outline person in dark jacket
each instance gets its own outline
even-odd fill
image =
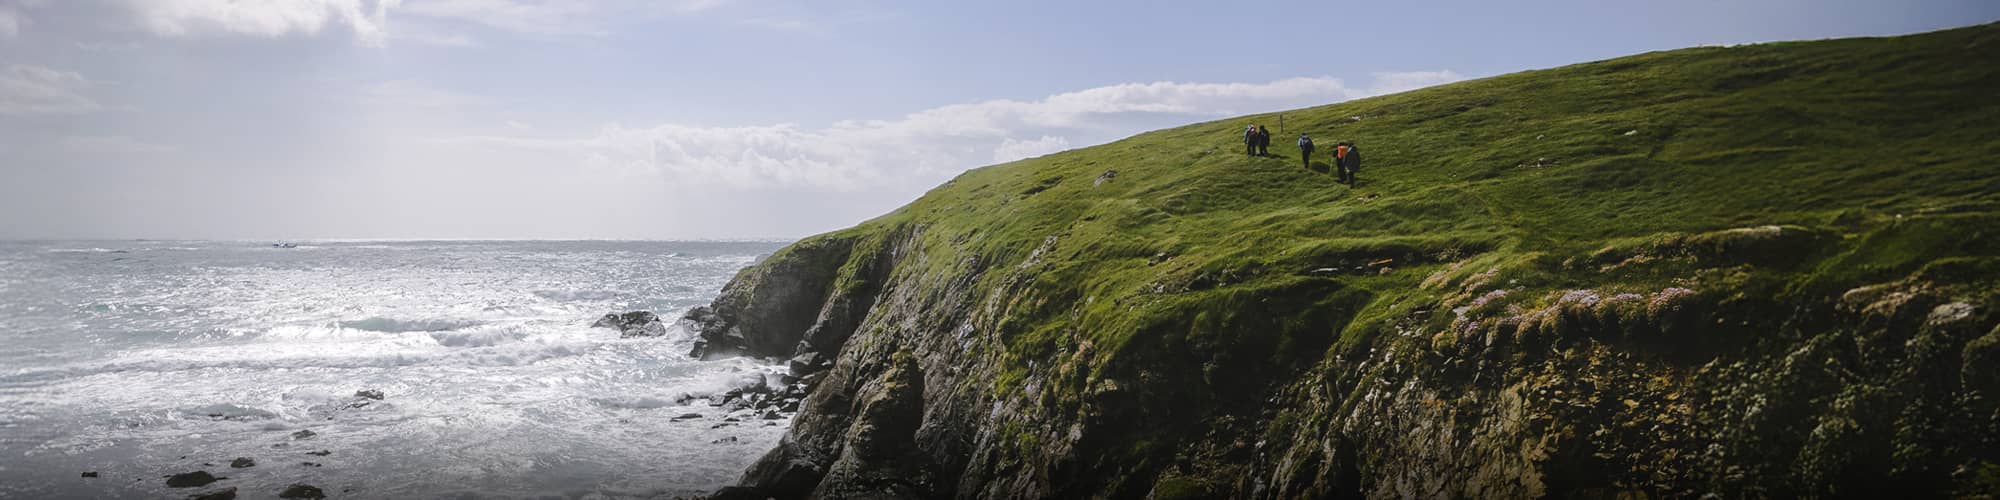
[[[1243,140],[1246,147],[1246,154],[1253,156],[1257,155],[1258,126],[1254,125],[1248,125],[1244,133]]]
[[[1360,154],[1355,146],[1351,142],[1341,141],[1336,146],[1334,155],[1338,178],[1338,181],[1353,187],[1357,185],[1358,181],[1356,177],[1360,164]]]
[[[1297,141],[1297,145],[1301,152],[1302,161],[1305,168],[1311,169],[1311,156],[1315,149],[1314,143],[1309,136],[1305,134],[1301,134]]]
[[[1257,143],[1256,148],[1258,156],[1269,156],[1268,147],[1271,141],[1271,134],[1265,126],[1261,125],[1257,125]]]

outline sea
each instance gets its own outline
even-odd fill
[[[779,440],[790,421],[717,406],[723,392],[780,378],[784,368],[771,361],[743,358],[703,361],[687,357],[693,338],[672,322],[688,309],[709,302],[736,272],[782,246],[783,242],[318,241],[314,242],[154,241],[0,241],[0,498],[185,498],[235,487],[239,498],[273,498],[293,484],[311,485],[333,498],[663,498],[698,495],[727,484]],[[608,312],[653,311],[671,323],[666,336],[633,339],[590,324]],[[200,471],[223,479],[200,487],[169,488],[167,476]]]

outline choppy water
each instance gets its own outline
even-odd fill
[[[311,242],[289,249],[244,242],[0,242],[0,498],[177,497],[234,486],[244,498],[271,498],[292,482],[316,485],[334,496],[382,498],[645,497],[695,494],[726,483],[776,441],[785,427],[754,419],[717,428],[724,415],[699,399],[779,371],[755,360],[694,361],[685,356],[692,339],[675,328],[667,338],[629,339],[588,326],[598,315],[648,309],[670,319],[710,299],[734,273],[782,244],[755,242]],[[198,469],[230,478],[205,488],[168,489],[161,476]],[[381,390],[387,398],[354,409],[362,389]],[[252,457],[258,466],[235,470],[227,465],[234,457]],[[687,412],[703,418],[674,420]]]

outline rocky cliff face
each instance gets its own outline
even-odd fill
[[[894,265],[883,287],[792,294],[803,299],[767,306],[816,321],[783,332],[712,323],[704,335],[757,337],[755,354],[789,356],[804,348],[838,360],[816,386],[788,438],[747,473],[737,494],[783,497],[881,498],[1162,497],[1193,498],[1614,496],[1623,493],[1766,495],[1978,492],[1991,487],[1999,441],[2000,339],[1990,293],[1957,286],[1968,270],[1936,265],[1907,278],[1810,300],[1666,288],[1646,294],[1567,290],[1535,309],[1496,308],[1492,271],[1454,280],[1440,270],[1430,286],[1455,292],[1438,306],[1451,319],[1440,328],[1429,327],[1438,310],[1413,309],[1372,340],[1334,349],[1283,342],[1196,349],[1192,345],[1131,347],[1096,369],[1087,365],[1096,347],[1087,341],[1028,362],[1022,381],[1005,386],[1001,335],[1010,311],[1036,299],[1022,293],[1062,240],[1053,238],[1020,264],[994,269],[965,254],[901,255],[895,262],[960,259],[936,273],[914,265]],[[1287,327],[1343,324],[1343,301],[1309,302],[1342,293],[1329,283],[1242,296],[1212,328],[1231,335],[1288,335]],[[846,342],[778,348],[814,330]],[[923,230],[906,230],[884,250],[908,246]],[[973,285],[991,274],[1002,286],[982,292]],[[1205,328],[1198,312],[1185,323],[1161,328]]]
[[[703,338],[695,354],[794,357],[814,386],[787,437],[719,498],[1156,498],[1765,496],[1994,495],[2000,482],[2000,218],[1993,136],[2000,107],[1967,97],[2000,72],[1959,63],[2000,51],[2000,32],[1990,26],[1906,38],[1664,53],[1481,81],[1287,114],[1292,124],[1325,136],[1405,139],[1411,147],[1372,147],[1370,161],[1398,169],[1349,190],[1283,160],[1217,154],[1240,123],[1205,124],[969,173],[884,219],[801,242],[742,272],[714,303],[683,320]],[[1813,96],[1877,93],[1901,100],[1878,116],[1926,134],[1957,134],[1880,170],[1824,163],[1853,154],[1841,140],[1796,147],[1849,126]],[[1571,124],[1638,117],[1666,124],[1667,132],[1584,129],[1548,142]],[[1896,84],[1823,73],[1883,59],[1901,60]],[[1814,132],[1755,135],[1772,120],[1815,125]],[[1564,159],[1486,169],[1495,157]],[[1660,68],[1691,68],[1689,78],[1660,80]],[[1539,144],[1531,154],[1496,149],[1508,144]],[[1784,86],[1803,73],[1811,86]]]

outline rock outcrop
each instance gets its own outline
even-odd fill
[[[646,311],[634,311],[632,312],[607,314],[592,324],[592,328],[607,328],[619,331],[621,338],[642,337],[658,337],[667,334],[666,325],[656,314]],[[375,392],[372,399],[380,399],[380,392]],[[361,393],[357,393],[357,397],[369,397]]]
[[[741,271],[721,292],[711,306],[694,308],[681,319],[683,327],[697,334],[697,342],[690,355],[704,359],[736,355],[791,357],[809,353],[832,354],[854,331],[877,295],[897,249],[880,234],[867,237],[825,237],[804,241],[776,252],[758,265]]]

